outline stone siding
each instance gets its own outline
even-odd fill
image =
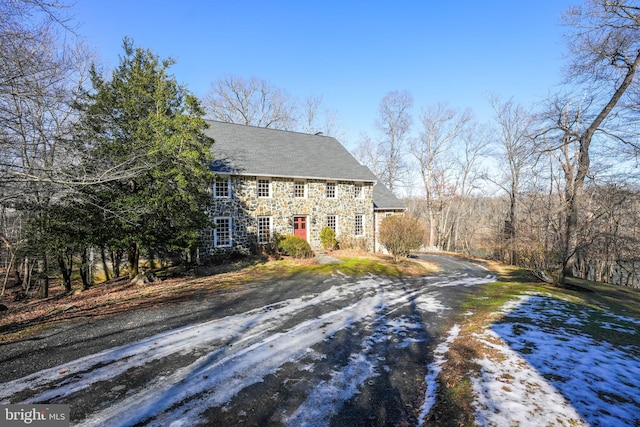
[[[338,242],[342,237],[349,238],[354,237],[356,215],[363,215],[364,240],[368,251],[373,251],[374,234],[373,183],[357,183],[363,185],[363,198],[356,198],[354,194],[354,182],[314,180],[295,180],[291,178],[270,177],[271,187],[271,197],[257,197],[257,177],[231,176],[231,198],[216,198],[213,206],[209,212],[211,218],[232,217],[232,248],[214,248],[213,230],[204,230],[203,235],[204,240],[201,254],[214,255],[223,252],[235,252],[248,253],[255,252],[257,248],[257,217],[262,216],[272,217],[272,232],[282,235],[293,234],[293,216],[306,216],[308,240],[313,249],[320,249],[320,231],[325,226],[328,215],[336,215]],[[294,182],[304,182],[306,186],[306,198],[294,197]],[[336,198],[325,198],[327,182],[334,182],[336,186]]]

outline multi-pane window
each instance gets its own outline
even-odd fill
[[[272,221],[271,217],[265,216],[258,216],[257,219],[257,231],[258,243],[261,244],[269,243],[271,241],[272,233],[272,227],[271,223]]]
[[[258,179],[257,182],[257,196],[262,198],[266,198],[271,197],[271,181],[268,179]]]
[[[328,215],[327,217],[326,226],[330,228],[335,232],[333,233],[337,233],[337,222],[336,215]]]
[[[360,236],[364,235],[364,215],[360,214],[356,214],[355,219],[354,229],[354,233],[356,236]]]
[[[230,247],[232,242],[231,232],[232,230],[232,219],[228,217],[218,217],[214,219],[215,227],[213,231],[214,233],[214,247]]]
[[[359,199],[363,199],[364,197],[364,187],[362,183],[355,183],[354,186],[354,198]]]
[[[306,196],[306,187],[305,182],[301,181],[295,181],[294,184],[294,197],[297,198],[305,198]]]
[[[229,183],[230,179],[229,177],[216,177],[214,184],[214,198],[230,198],[230,187]]]
[[[330,182],[329,181],[326,185],[326,194],[325,192],[326,198],[336,198],[336,183]]]

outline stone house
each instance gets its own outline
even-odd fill
[[[214,139],[212,170],[218,175],[211,191],[215,201],[209,214],[216,226],[203,232],[204,242],[201,255],[212,255],[228,252],[255,253],[260,245],[269,243],[276,233],[280,235],[292,234],[307,240],[314,249],[320,249],[320,230],[326,226],[333,228],[339,241],[348,242],[371,251],[381,250],[376,238],[377,225],[383,216],[406,211],[404,206],[376,177],[367,167],[360,165],[336,139],[331,137],[211,121],[206,134]]]

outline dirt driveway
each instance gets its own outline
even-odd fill
[[[4,373],[0,390],[0,403],[70,403],[72,424],[95,426],[289,425],[302,426],[416,425],[424,395],[424,378],[434,351],[462,300],[478,286],[493,280],[491,273],[482,266],[447,256],[425,255],[426,260],[440,264],[443,272],[422,278],[398,279],[377,277],[355,278],[337,273],[330,278],[306,275],[267,285],[248,286],[241,292],[231,292],[215,300],[196,300],[181,304],[138,311],[106,321],[68,323],[31,339],[1,346],[0,362]]]

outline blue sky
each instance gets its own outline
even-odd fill
[[[326,107],[337,111],[346,133],[344,142],[350,149],[356,145],[362,132],[374,134],[373,125],[380,100],[391,90],[408,90],[413,96],[416,104],[414,115],[416,122],[421,108],[441,102],[457,108],[472,108],[479,119],[488,121],[490,114],[486,96],[490,92],[527,104],[543,99],[560,82],[564,48],[560,14],[578,0],[556,0],[524,1],[516,0],[396,1],[245,1],[81,0],[70,10],[80,27],[79,31],[95,49],[106,66],[116,67],[123,37],[130,36],[137,46],[151,49],[162,57],[172,56],[178,62],[171,68],[178,81],[200,97],[208,91],[212,82],[224,74],[263,78],[301,99],[310,94],[322,95]]]

